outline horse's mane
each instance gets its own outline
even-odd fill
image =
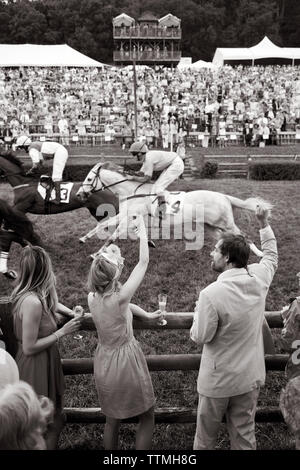
[[[112,171],[117,172],[117,173],[122,175],[123,174],[123,170],[122,167],[111,162],[106,162],[101,165],[101,168],[106,169],[110,171]]]
[[[23,163],[19,160],[20,159],[13,154],[14,153],[8,152],[6,153],[0,153],[0,157],[1,157],[10,162],[16,164],[19,168],[23,170]]]

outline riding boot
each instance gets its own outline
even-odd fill
[[[51,201],[55,204],[59,205],[61,201],[60,194],[60,183],[62,182],[58,181],[54,181],[55,193],[55,200]]]
[[[165,218],[166,211],[166,207],[167,203],[164,195],[160,195],[159,197],[158,195],[158,207],[159,217],[161,218]]]

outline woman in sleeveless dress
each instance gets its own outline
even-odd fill
[[[121,286],[118,281],[121,274],[123,259],[117,246],[113,245],[103,249],[95,258],[90,270],[88,284],[89,289],[88,302],[97,330],[99,341],[94,360],[94,375],[101,408],[106,417],[106,422],[104,434],[104,449],[117,449],[120,420],[131,417],[138,416],[139,422],[136,438],[136,449],[150,449],[154,425],[154,409],[155,399],[151,380],[146,361],[140,345],[133,335],[132,315],[149,319],[158,319],[162,317],[160,311],[150,313],[129,302],[143,280],[148,264],[149,256],[146,231],[142,216],[138,220],[139,227],[140,247],[139,261],[125,284]]]
[[[12,294],[12,302],[14,326],[14,332],[19,344],[17,354],[15,358],[19,369],[20,379],[30,384],[38,395],[42,395],[51,399],[55,408],[54,424],[49,428],[46,440],[48,449],[56,448],[59,436],[63,423],[62,417],[63,395],[65,387],[61,361],[57,344],[58,338],[73,333],[80,328],[80,320],[74,319],[72,311],[58,302],[55,284],[55,279],[50,258],[43,248],[35,246],[26,246],[22,252],[20,262],[20,272],[16,286]],[[55,311],[73,318],[58,331],[55,317]]]

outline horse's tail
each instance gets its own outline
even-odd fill
[[[254,212],[255,212],[258,205],[263,209],[271,211],[273,207],[273,205],[267,201],[259,197],[255,198],[249,198],[245,200],[242,200],[238,198],[231,196],[226,195],[226,196],[230,201],[232,206],[247,210]]]

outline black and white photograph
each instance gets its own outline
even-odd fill
[[[227,451],[286,452],[300,450],[300,6],[299,0],[0,0],[0,452],[14,456],[20,455],[47,460],[47,455],[85,459],[96,458],[98,464],[108,466],[197,465],[205,462],[202,449],[214,456],[238,455]]]

